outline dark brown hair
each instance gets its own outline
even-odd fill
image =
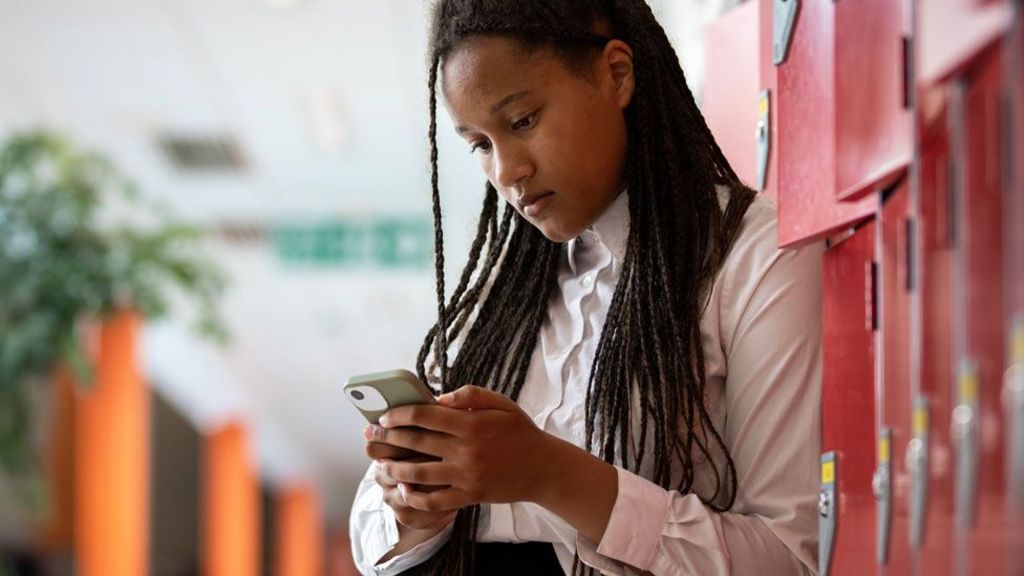
[[[458,285],[445,305],[444,264],[437,157],[437,83],[444,58],[465,39],[476,36],[503,36],[517,41],[526,51],[549,50],[574,72],[586,71],[609,38],[602,31],[629,44],[634,53],[635,94],[625,112],[628,129],[627,171],[630,224],[626,253],[591,369],[586,402],[586,443],[607,461],[637,471],[645,457],[653,457],[653,481],[668,489],[690,492],[694,481],[694,455],[710,464],[715,490],[700,499],[716,510],[729,510],[736,495],[736,469],[722,438],[712,424],[704,402],[705,371],[699,325],[711,284],[738,232],[754,191],[741,183],[713,138],[685,80],[678,56],[644,0],[440,0],[434,5],[429,58],[430,130],[438,315],[438,322],[427,334],[417,360],[419,378],[438,383],[445,393],[472,382],[518,399],[551,297],[558,291],[557,276],[562,246],[550,241],[506,204],[500,214],[498,191],[488,182],[476,236]],[[459,511],[450,540],[430,562],[434,574],[454,575],[472,573],[479,505]],[[630,438],[630,410],[639,405],[640,439]],[[722,210],[715,184],[729,187],[729,203]],[[449,367],[449,343],[458,337],[464,342]],[[673,479],[672,460],[681,463],[682,475]],[[644,454],[648,441],[653,444],[653,455]],[[574,573],[584,566],[576,560]]]

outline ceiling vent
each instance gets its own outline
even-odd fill
[[[240,172],[246,168],[247,164],[240,145],[234,137],[226,134],[192,135],[170,134],[158,137],[159,147],[172,166],[181,172],[224,173]]]

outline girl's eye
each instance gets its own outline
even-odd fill
[[[490,143],[486,141],[478,141],[480,142],[473,143],[471,147],[470,152],[472,154],[479,150],[487,152],[490,148]]]
[[[526,129],[532,126],[535,117],[534,115],[530,115],[513,123],[512,128],[515,130],[519,130]]]

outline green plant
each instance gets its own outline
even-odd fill
[[[148,319],[168,315],[172,298],[180,294],[193,303],[199,332],[223,341],[227,336],[216,310],[225,279],[211,261],[201,255],[201,230],[172,221],[152,204],[144,203],[135,186],[101,155],[80,150],[54,132],[36,130],[12,135],[0,145],[0,467],[14,473],[29,466],[27,388],[32,381],[46,378],[60,362],[73,369],[77,382],[87,386],[92,380],[92,370],[77,333],[82,321],[100,319],[118,309],[130,307]]]

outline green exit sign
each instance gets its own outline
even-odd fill
[[[273,233],[273,245],[278,258],[289,264],[312,265],[335,267],[372,266],[387,268],[426,268],[433,262],[433,227],[431,221],[425,218],[388,216],[384,217],[353,219],[337,219],[309,224],[291,224],[275,226]]]

